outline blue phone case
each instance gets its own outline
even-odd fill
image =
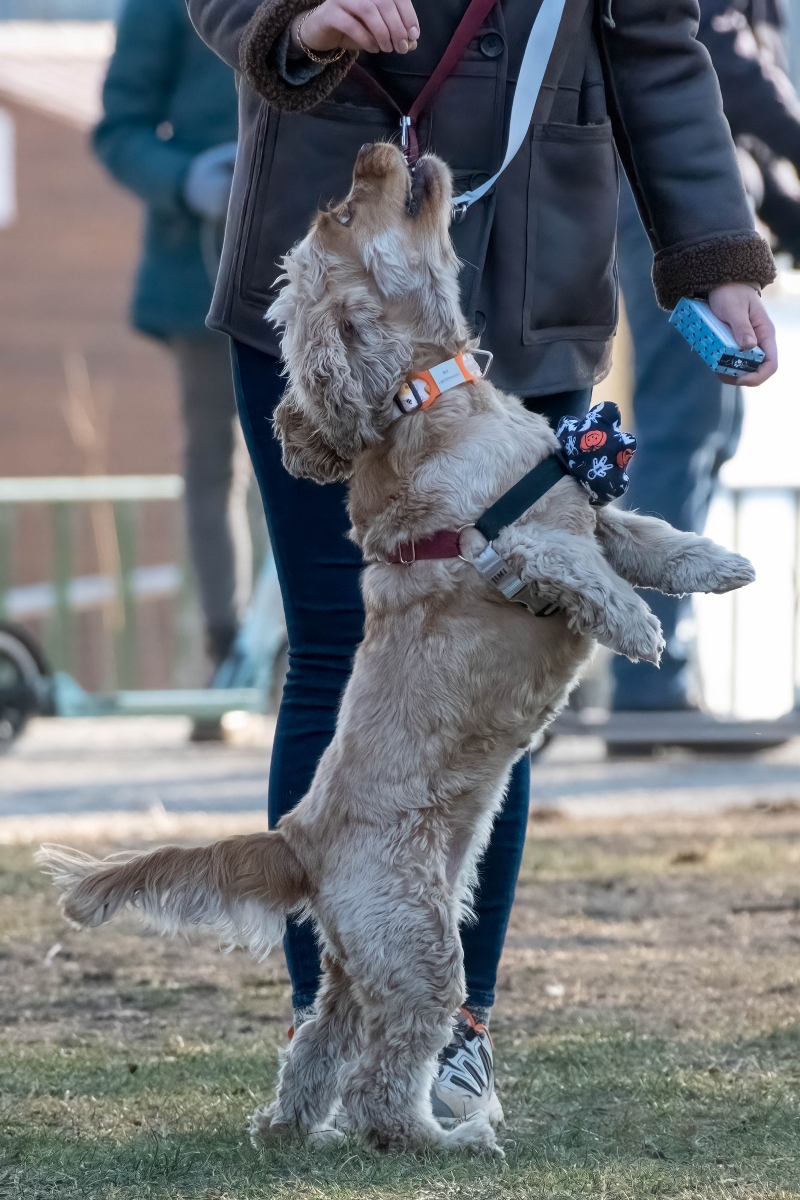
[[[766,356],[759,347],[749,350],[743,350],[736,344],[730,330],[714,316],[707,304],[698,300],[682,298],[671,314],[669,321],[716,374],[739,378],[757,371]]]

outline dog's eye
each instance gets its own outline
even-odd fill
[[[337,218],[342,225],[348,225],[352,218],[351,211],[347,208],[340,210],[337,214]]]

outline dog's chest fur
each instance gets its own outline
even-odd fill
[[[564,615],[543,619],[504,599],[468,562],[454,559],[420,562],[411,567],[374,564],[364,571],[365,634],[344,696],[333,743],[321,761],[312,790],[290,821],[330,824],[329,837],[338,839],[345,821],[413,825],[415,813],[433,808],[451,835],[471,831],[494,810],[494,797],[518,754],[558,708],[591,650],[592,640],[571,630]],[[505,489],[551,451],[553,438],[546,422],[525,412],[519,402],[486,386],[457,388],[439,408],[399,423],[382,447],[365,452],[356,463],[349,496],[354,538],[369,556],[378,557],[396,543],[473,521]],[[530,518],[591,532],[594,520],[585,516],[588,505],[568,487],[560,500],[543,499]]]

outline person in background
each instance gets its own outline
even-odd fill
[[[189,540],[205,622],[207,651],[216,668],[226,657],[237,634],[240,613],[250,594],[252,553],[246,503],[250,477],[249,459],[238,421],[231,374],[228,338],[205,327],[219,260],[236,151],[237,101],[234,74],[196,35],[182,0],[126,0],[120,16],[116,44],[103,89],[104,116],[94,132],[94,149],[113,176],[146,203],[143,249],[133,296],[132,321],[136,329],[165,341],[174,355],[179,378],[185,436],[184,465]],[[198,722],[194,737],[213,736],[216,728]]]
[[[653,252],[627,184],[622,188],[618,234],[619,274],[634,346],[634,415],[639,447],[630,469],[631,485],[624,504],[644,512],[657,514],[681,529],[702,532],[720,468],[736,451],[742,424],[742,394],[738,388],[724,384],[682,340],[655,301],[651,281]],[[800,259],[800,183],[793,168],[800,170],[800,102],[786,74],[781,39],[784,20],[775,0],[700,0],[699,39],[708,49],[719,80],[724,110],[736,142],[743,178],[754,210],[772,235],[773,247]],[[689,710],[697,704],[691,683],[691,599],[648,594],[647,601],[660,618],[668,645],[659,668],[615,658],[612,668],[614,710]],[[610,743],[612,753],[624,753],[624,746]]]

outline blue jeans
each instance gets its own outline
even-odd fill
[[[322,486],[308,480],[292,478],[282,465],[280,447],[272,432],[272,415],[285,387],[278,360],[249,346],[233,342],[233,366],[240,417],[261,492],[285,608],[289,645],[289,667],[277,722],[269,776],[268,814],[271,827],[307,793],[319,759],[333,737],[339,704],[363,630],[363,609],[359,583],[362,561],[358,548],[347,539],[346,488],[342,483]],[[530,766],[526,756],[516,764],[481,867],[475,906],[477,922],[461,929],[469,1003],[490,1007],[525,841],[530,787]],[[293,989],[293,1007],[304,1007],[314,1002],[320,977],[319,953],[312,926],[289,919],[284,947]],[[554,422],[567,413],[586,411],[590,392],[565,393],[533,402]]]
[[[627,183],[622,181],[618,230],[619,275],[634,347],[634,422],[639,445],[629,470],[631,482],[624,506],[665,519],[678,529],[702,533],[720,467],[735,453],[741,431],[742,403],[740,390],[722,383],[668,322],[668,314],[657,307],[651,281],[653,253]],[[691,598],[669,597],[647,590],[643,597],[661,621],[667,646],[659,669],[647,663],[633,664],[618,655],[612,662],[613,707],[618,710],[660,710],[682,708],[687,705],[688,664],[691,644],[679,628],[682,619],[691,615]]]

